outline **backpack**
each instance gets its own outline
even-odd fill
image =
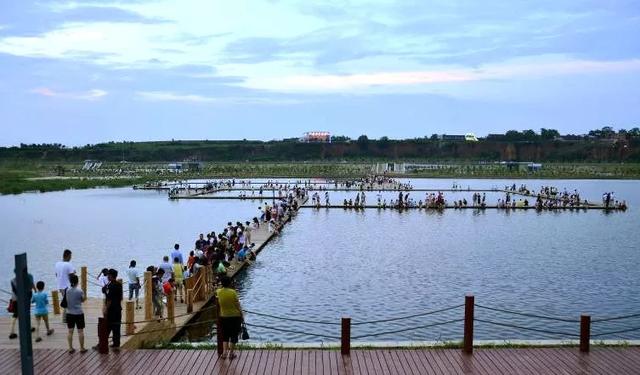
[[[61,300],[60,306],[65,309],[68,307],[67,294],[67,289],[69,288],[65,288],[63,292],[63,296],[62,301]]]

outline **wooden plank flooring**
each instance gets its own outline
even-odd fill
[[[338,350],[253,350],[239,351],[236,360],[220,360],[214,350],[124,350],[120,352],[101,355],[94,351],[83,354],[76,353],[72,355],[61,349],[34,349],[35,373],[48,375],[97,373],[102,374],[145,374],[168,373],[207,374],[361,374],[497,374],[640,374],[640,347],[623,348],[593,348],[591,353],[583,354],[576,348],[485,349],[476,349],[473,355],[466,355],[456,349],[396,349],[352,350],[351,356],[342,356]],[[16,374],[20,372],[20,357],[18,349],[0,349],[0,374]]]

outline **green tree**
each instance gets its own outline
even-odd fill
[[[387,148],[390,144],[390,141],[388,137],[386,136],[384,136],[380,138],[378,142],[379,147],[385,149],[383,148]]]
[[[536,134],[534,130],[528,129],[530,130],[524,130],[522,134],[523,140],[530,141],[534,141],[538,139],[538,135]]]
[[[362,149],[364,150],[368,148],[369,140],[367,136],[366,135],[362,135],[358,137],[357,142],[358,146]]]
[[[560,133],[555,129],[551,129],[541,128],[540,135],[543,140],[551,140],[557,138],[555,137],[560,137]]]

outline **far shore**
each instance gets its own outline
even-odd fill
[[[71,163],[61,164],[48,162],[32,163],[0,160],[0,194],[17,194],[30,191],[43,192],[102,187],[122,187],[151,182],[175,180],[204,179],[282,178],[299,179],[319,178],[338,179],[350,179],[363,177],[373,173],[376,162],[291,162],[287,163],[265,162],[230,162],[218,163],[208,162],[202,163],[199,171],[170,171],[167,167],[170,163],[165,162],[145,163],[107,163],[94,170],[82,170],[82,163]],[[497,164],[460,163],[429,162],[440,167],[436,169],[429,169],[404,173],[387,173],[393,178],[471,179],[499,179],[522,180],[547,179],[552,180],[575,179],[640,180],[640,163],[604,163],[600,164],[544,163],[542,169],[537,171],[529,171],[525,169],[511,170]]]

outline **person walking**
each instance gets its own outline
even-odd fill
[[[244,322],[242,310],[237,293],[231,286],[231,279],[226,275],[221,278],[222,287],[216,291],[220,312],[223,341],[223,352],[221,357],[224,359],[228,358],[232,359],[236,357],[234,353],[235,345],[237,344],[242,322]]]
[[[10,281],[11,287],[11,297],[9,303],[9,312],[12,313],[11,327],[10,330],[9,339],[14,339],[18,337],[15,331],[16,324],[19,317],[18,306],[18,299],[17,280],[15,277]],[[32,291],[36,289],[33,284],[33,276],[30,274],[28,274],[29,281],[27,287],[29,292],[28,299],[30,302],[32,298]],[[32,333],[35,329],[32,327]]]
[[[63,299],[66,299],[67,308],[66,309],[66,319],[68,331],[67,342],[68,340],[68,350],[70,354],[76,353],[72,343],[73,341],[73,337],[74,329],[77,328],[80,347],[80,353],[85,353],[86,351],[84,344],[85,339],[84,335],[85,321],[84,313],[82,308],[82,304],[87,299],[84,293],[78,286],[78,276],[73,273],[69,275],[69,283],[70,287],[66,289]]]
[[[48,305],[49,305],[47,293],[44,290],[46,284],[42,281],[38,281],[36,285],[37,292],[32,296],[31,302],[35,304],[34,314],[36,318],[36,337],[35,342],[40,342],[43,340],[40,336],[40,325],[41,321],[44,321],[47,337],[54,333],[54,330],[50,328],[49,324],[48,315]]]
[[[129,267],[127,270],[128,285],[129,291],[129,295],[128,300],[131,301],[135,294],[135,310],[143,308],[139,304],[139,293],[141,288],[140,277],[140,273],[136,266],[137,264],[135,260],[131,260]]]
[[[163,257],[163,261],[158,267],[158,268],[164,270],[162,282],[166,282],[169,278],[173,277],[173,266],[169,263],[169,259],[168,255]]]
[[[184,303],[184,278],[183,265],[179,258],[175,256],[173,266],[173,272],[176,290],[176,292],[174,296],[174,300],[177,301],[179,295],[180,299],[180,303]]]
[[[114,269],[109,269],[108,272],[109,283],[103,288],[106,298],[106,302],[104,316],[106,318],[108,330],[112,337],[112,343],[111,348],[115,351],[119,351],[120,344],[122,312],[122,307],[121,303],[123,298],[123,292],[121,283],[117,281],[118,272]]]
[[[70,275],[76,273],[75,268],[71,262],[72,254],[71,250],[65,249],[63,253],[63,259],[55,264],[55,273],[57,282],[57,286],[61,296],[63,294],[65,289],[70,288]],[[63,308],[63,322],[66,315],[66,309]]]

